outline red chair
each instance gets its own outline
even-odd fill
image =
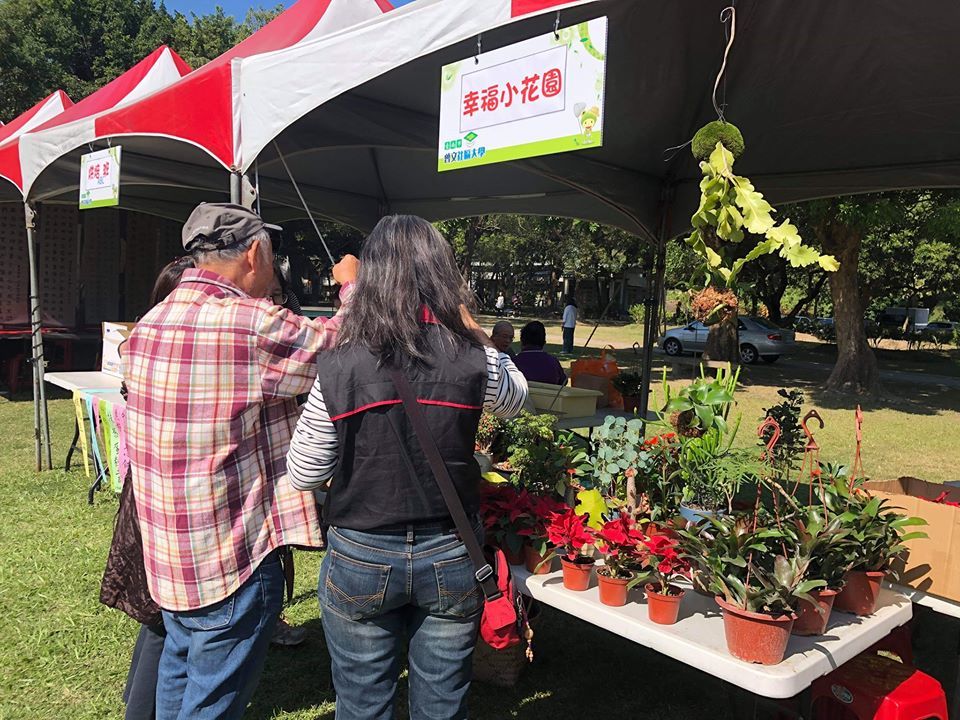
[[[947,700],[943,688],[934,678],[912,667],[875,654],[865,653],[815,682],[812,687],[813,719],[819,720],[948,720]]]

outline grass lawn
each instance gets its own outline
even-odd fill
[[[122,718],[121,694],[137,629],[136,623],[98,603],[99,585],[117,503],[108,493],[100,493],[94,506],[87,506],[83,471],[33,473],[32,409],[29,401],[0,401],[0,483],[6,492],[0,519],[0,720],[60,717],[71,720]],[[748,712],[733,705],[734,696],[720,682],[561,613],[546,611],[536,631],[536,661],[515,691],[476,685],[470,699],[473,720],[579,720],[611,715],[644,718],[741,720]],[[926,386],[895,386],[892,398],[866,406],[864,461],[868,474],[879,479],[911,474],[936,481],[960,477],[960,391]],[[286,613],[289,621],[308,627],[309,643],[298,649],[271,649],[265,673],[247,716],[254,719],[333,720],[333,699],[315,595],[319,555],[298,552],[296,599]],[[851,460],[853,445],[853,403],[822,396],[817,387],[824,377],[822,369],[802,370],[774,365],[746,369],[738,401],[744,420],[742,442],[752,442],[753,426],[780,386],[802,387],[827,421],[825,430],[817,434],[825,459]],[[920,610],[915,635],[919,666],[952,688],[960,623]],[[50,402],[55,459],[61,463],[72,429],[70,400]],[[598,337],[628,347],[632,344],[631,328],[606,327]],[[559,332],[551,329],[551,340],[559,341]]]

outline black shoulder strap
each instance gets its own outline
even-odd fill
[[[435,440],[430,432],[421,408],[406,377],[401,370],[390,368],[390,374],[423,451],[430,465],[445,502],[459,534],[475,567],[475,576],[483,591],[484,595],[488,601],[497,599],[503,595],[497,586],[492,567],[487,561],[464,509],[463,505],[443,460]]]

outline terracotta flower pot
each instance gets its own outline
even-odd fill
[[[787,615],[775,616],[747,611],[730,604],[720,597],[714,599],[723,611],[724,627],[728,650],[733,656],[746,662],[768,665],[775,665],[783,660],[796,615]]]
[[[637,412],[640,402],[640,397],[636,396],[622,395],[623,405],[623,409],[625,413]]]
[[[810,595],[817,601],[816,607],[805,600],[801,600],[798,614],[791,634],[801,636],[814,636],[824,634],[831,614],[835,599],[840,591],[829,589],[811,591]]]
[[[561,562],[563,573],[563,584],[566,589],[574,591],[584,591],[588,589],[593,568],[593,560],[590,558],[585,558],[583,562],[573,562],[564,557],[561,557]]]
[[[845,586],[836,598],[834,606],[837,610],[848,612],[861,616],[871,615],[875,611],[882,582],[886,573],[882,571],[852,571],[847,573]]]
[[[670,594],[664,595],[657,592],[657,587],[648,583],[645,587],[648,609],[648,615],[651,622],[663,625],[671,625],[677,623],[681,602],[686,592],[674,586],[669,586]]]
[[[548,562],[543,562],[545,556],[536,551],[533,547],[526,545],[523,550],[524,556],[524,563],[527,570],[532,573],[540,575],[552,573],[552,561]]]
[[[519,550],[515,552],[511,551],[506,545],[501,549],[503,549],[508,562],[511,565],[524,565],[525,561],[525,546],[521,546]]]
[[[631,578],[615,578],[598,571],[597,576],[598,580],[599,596],[600,602],[605,605],[616,607],[620,607],[626,605],[627,601],[628,591],[627,586]]]

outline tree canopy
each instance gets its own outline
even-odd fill
[[[151,0],[0,0],[0,67],[4,68],[0,86],[0,120],[12,119],[55,90],[62,89],[77,102],[133,66],[160,45],[167,44],[194,68],[199,67],[250,35],[283,10],[281,5],[266,9],[259,7],[249,11],[242,23],[218,7],[213,13],[188,17],[179,12],[170,13],[162,3]]]

